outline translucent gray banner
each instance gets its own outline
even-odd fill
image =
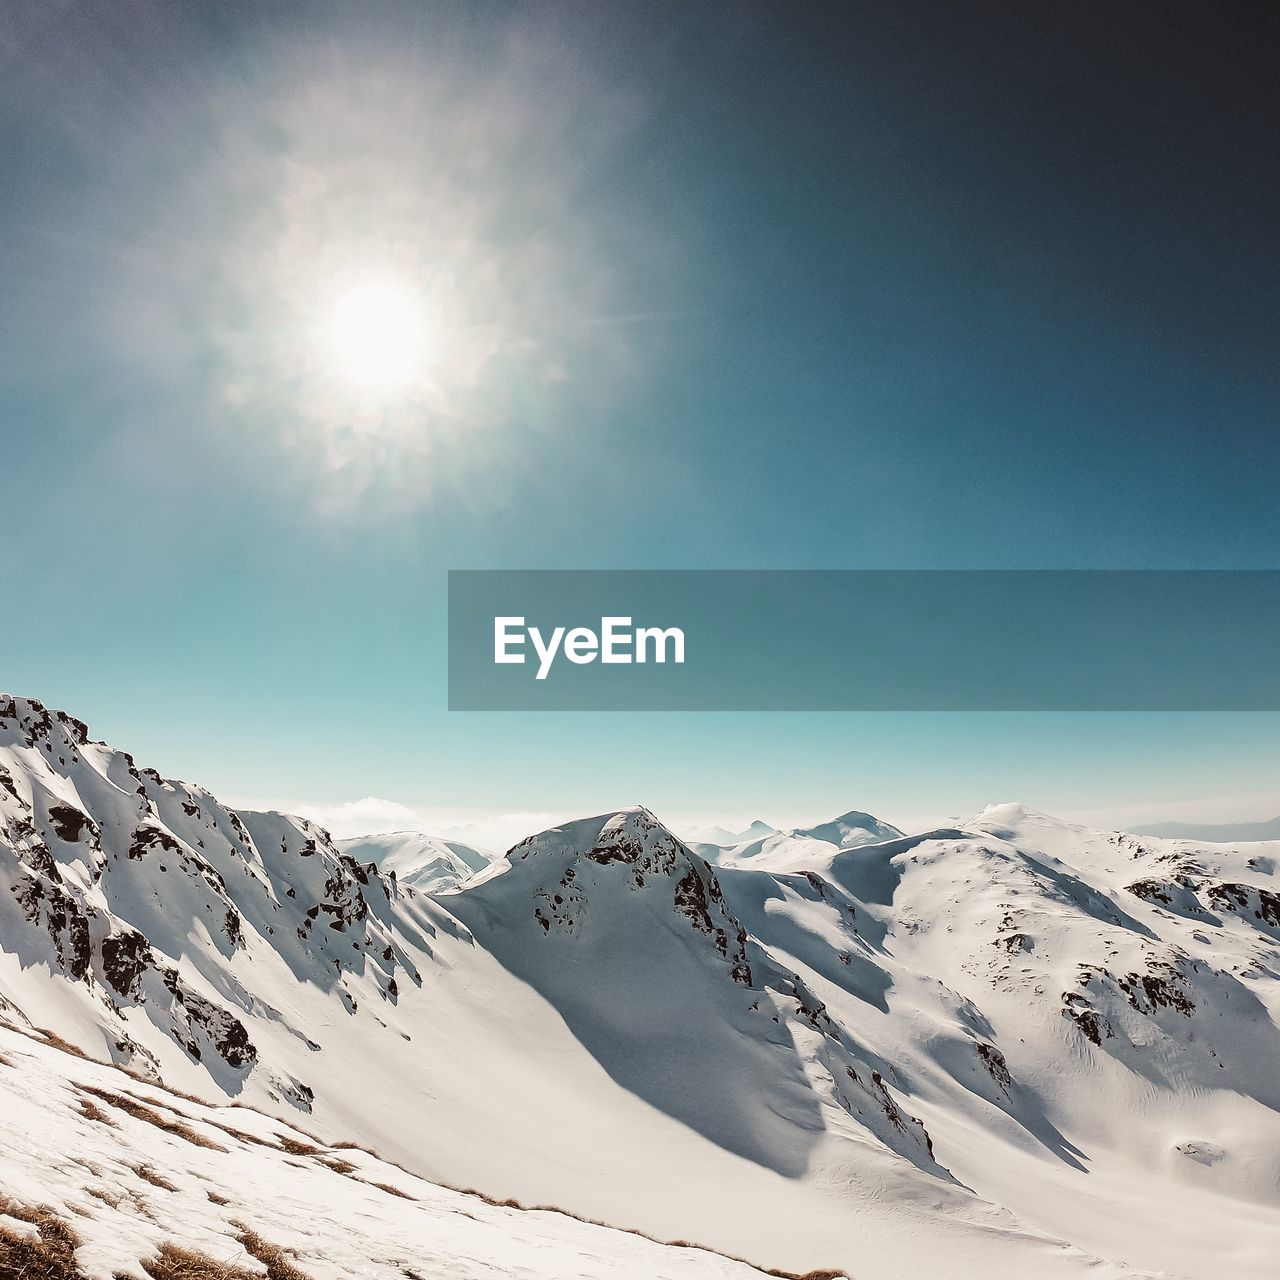
[[[449,574],[449,705],[451,710],[832,710],[1113,710],[1280,710],[1280,571],[549,571],[455,570]]]

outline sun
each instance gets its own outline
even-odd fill
[[[433,345],[423,298],[409,284],[393,278],[373,277],[360,281],[340,292],[332,305],[324,333],[325,358],[342,381],[361,396],[384,401],[407,394],[421,380],[431,359]]]

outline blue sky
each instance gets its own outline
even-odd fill
[[[434,820],[505,812],[567,814],[641,800],[662,814],[797,821],[862,806],[901,824],[1011,798],[1104,821],[1269,816],[1279,808],[1276,716],[611,716],[448,715],[444,710],[444,585],[448,567],[1277,567],[1276,201],[1267,7],[955,6],[626,5],[98,6],[8,6],[0,21],[0,257],[6,288],[0,328],[1,541],[13,597],[0,684],[68,708],[147,762],[236,798],[332,810],[374,795]],[[327,280],[372,255],[396,264],[434,303],[445,334],[429,400],[387,408],[371,426],[331,383],[311,328]]]

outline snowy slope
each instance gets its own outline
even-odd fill
[[[449,901],[450,908],[508,969],[546,997],[596,1059],[623,1087],[738,1155],[792,1177],[803,1171],[812,1128],[842,1125],[850,1118],[889,1149],[944,1181],[949,1177],[933,1159],[924,1127],[894,1104],[848,1029],[836,1023],[804,981],[775,962],[727,908],[717,874],[642,808],[580,821],[530,838]]]
[[[297,817],[230,811],[202,788],[161,778],[35,702],[0,699],[0,993],[11,1019],[49,1028],[91,1054],[209,1100],[246,1102],[324,1137],[359,1141],[423,1178],[544,1204],[665,1239],[693,1239],[772,1268],[843,1267],[860,1280],[949,1274],[965,1277],[1271,1276],[1280,1234],[1280,1092],[1274,1082],[1280,901],[1274,894],[1278,846],[1212,847],[1089,831],[1006,805],[956,829],[906,836],[860,813],[709,863],[642,808],[603,814],[533,836],[453,890],[426,894],[393,871],[397,849],[356,851]]]
[[[360,1149],[325,1147],[305,1132],[245,1108],[209,1107],[60,1050],[36,1035],[20,1033],[0,1017],[0,1189],[0,1275],[42,1274],[20,1255],[23,1240],[55,1247],[73,1232],[75,1267],[86,1280],[144,1276],[143,1266],[175,1247],[260,1276],[262,1264],[287,1265],[295,1271],[267,1273],[276,1280],[342,1280],[355,1275],[390,1280],[423,1277],[542,1279],[607,1276],[637,1280],[750,1280],[761,1272],[699,1248],[670,1247],[551,1212],[502,1206],[427,1182]]]
[[[455,887],[493,862],[493,855],[471,845],[416,831],[405,831],[344,839],[336,842],[338,850],[362,864],[373,863],[386,875],[395,875],[401,885],[408,885],[422,892],[436,892]]]
[[[868,1046],[894,1065],[893,1079],[928,1126],[940,1157],[962,1182],[1037,1226],[1105,1256],[1179,1275],[1266,1275],[1280,1230],[1280,1093],[1275,1085],[1277,937],[1271,881],[1279,848],[1228,851],[1087,831],[1013,805],[987,809],[966,827],[867,846],[838,855],[823,879],[722,875],[727,898],[745,920],[812,973],[814,989],[837,1017],[880,1007],[862,1026]],[[850,964],[832,965],[829,954],[852,934],[866,946],[847,948]]]

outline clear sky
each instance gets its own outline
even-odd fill
[[[1267,817],[1280,809],[1278,716],[450,715],[445,711],[444,586],[448,567],[1280,567],[1276,54],[1280,12],[1273,4],[576,4],[7,4],[0,12],[0,542],[9,602],[0,643],[0,685],[70,710],[144,761],[236,800],[309,807],[343,827],[592,811],[637,800],[676,820],[815,820],[857,806],[904,826],[1009,799],[1106,822]],[[335,346],[334,305],[371,272],[422,299],[431,365],[399,399],[372,399],[343,376],[361,326]]]

